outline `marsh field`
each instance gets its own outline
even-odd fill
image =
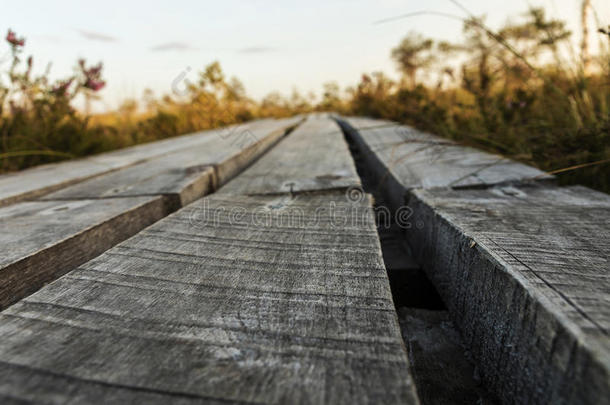
[[[488,26],[485,17],[472,14],[466,9],[459,15],[437,12],[422,12],[460,21],[463,26],[461,37],[452,42],[430,38],[409,29],[409,21],[418,15],[408,15],[375,22],[379,24],[402,23],[405,27],[404,39],[395,45],[390,55],[399,74],[398,79],[383,71],[363,72],[360,80],[345,88],[332,81],[325,84],[317,96],[294,91],[288,96],[273,91],[261,99],[250,98],[239,78],[226,76],[219,62],[211,62],[197,69],[196,79],[177,81],[165,95],[156,95],[147,90],[140,99],[125,99],[117,109],[94,113],[90,108],[103,94],[106,84],[104,64],[80,59],[74,62],[73,74],[51,80],[48,69],[35,74],[36,56],[28,53],[28,33],[7,29],[2,46],[0,70],[0,172],[11,172],[42,164],[80,157],[183,134],[266,117],[283,117],[314,111],[331,111],[346,115],[367,116],[392,120],[529,164],[556,175],[561,184],[582,184],[606,192],[610,192],[610,27],[607,22],[587,23],[593,10],[588,0],[582,2],[582,32],[572,32],[564,21],[554,18],[543,8],[531,8],[509,18],[499,29]]]

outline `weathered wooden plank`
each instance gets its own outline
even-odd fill
[[[487,190],[415,190],[409,204],[415,214],[415,220],[425,225],[411,230],[407,235],[416,257],[437,287],[479,364],[483,375],[494,390],[508,402],[523,403],[574,403],[593,404],[602,403],[610,397],[610,196],[581,187],[498,187]]]
[[[0,384],[0,394],[11,398],[62,403],[77,398],[96,403],[113,400],[191,400],[239,403],[417,403],[383,264],[369,199],[348,202],[342,192],[309,195],[254,196],[214,195],[198,201],[146,229],[4,311],[0,319],[0,375],[10,382]],[[39,382],[30,392],[32,381]]]
[[[82,159],[40,166],[14,173],[7,174],[0,176],[0,206],[7,205],[24,199],[33,198],[78,182],[119,169],[184,148],[190,147],[200,143],[202,139],[220,133],[220,130],[213,130],[172,138],[147,144],[138,145],[131,147]]]
[[[213,166],[191,164],[199,161],[197,153],[209,149],[193,147],[189,153],[176,153],[94,178],[39,198],[40,201],[53,201],[91,199],[144,196],[164,196],[175,210],[213,191],[215,187],[215,175]]]
[[[427,143],[431,142],[455,144],[456,143],[445,138],[421,131],[405,125],[401,125],[392,121],[380,119],[374,119],[363,117],[345,117],[339,116],[335,118],[343,124],[347,124],[350,129],[359,132],[368,133],[367,139],[372,145],[390,147],[406,143],[405,141]]]
[[[220,186],[225,184],[273,146],[285,135],[288,130],[298,125],[304,118],[300,116],[278,120],[273,120],[257,127],[250,128],[246,131],[234,132],[232,136],[227,136],[225,142],[229,144],[231,148],[239,151],[238,153],[218,159],[215,163],[217,185]]]
[[[251,123],[195,133],[135,146],[82,159],[78,159],[54,164],[49,164],[29,169],[16,173],[5,174],[0,176],[0,206],[4,206],[21,200],[34,198],[76,183],[138,163],[177,151],[197,146],[208,141],[208,137],[227,137],[227,134],[241,134],[253,125],[264,125],[273,120],[259,120]]]
[[[266,151],[283,136],[288,128],[297,124],[299,119],[258,121],[248,126],[238,127],[207,136],[194,145],[152,160],[101,176],[63,189],[45,196],[41,200],[52,200],[155,195],[161,194],[175,197],[178,207],[183,206],[208,193],[218,185],[222,185],[251,162]]]
[[[256,122],[250,125],[200,139],[188,149],[168,154],[162,157],[77,184],[43,198],[44,203],[21,203],[1,209],[2,226],[4,230],[0,251],[5,258],[0,263],[0,309],[38,289],[42,285],[88,260],[168,214],[213,190],[218,181],[225,181],[269,148],[296,120],[287,120]],[[104,202],[95,200],[120,196],[125,201]],[[198,164],[205,161],[217,162],[216,166]],[[61,215],[48,215],[56,208],[61,211]],[[142,200],[130,197],[147,197]],[[72,203],[60,201],[78,201]],[[179,143],[186,143],[182,138]]]
[[[358,118],[341,118],[343,127],[355,139],[363,153],[370,155],[368,158],[380,173],[378,177],[388,182],[387,186],[391,188],[399,187],[405,190],[421,188],[425,189],[446,187],[459,188],[477,188],[495,185],[535,180],[548,181],[554,178],[537,169],[500,156],[487,153],[432,135],[424,133],[403,125],[393,125],[389,122]]]
[[[0,208],[0,251],[0,309],[7,306],[41,287],[45,283],[51,281],[75,267],[98,255],[107,249],[168,214],[169,210],[161,197],[140,197],[105,200],[88,200],[64,202],[24,202]]]
[[[256,163],[244,173],[239,176],[222,189],[222,193],[249,194],[272,194],[292,192],[320,191],[356,187],[360,185],[360,181],[347,145],[339,127],[328,115],[310,115],[306,122],[302,124],[285,139],[280,142],[270,153]]]

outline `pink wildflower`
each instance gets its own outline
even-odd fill
[[[86,67],[86,62],[83,58],[78,61],[83,77],[84,81],[82,87],[89,89],[93,91],[99,91],[105,86],[106,82],[102,78],[102,71],[103,65],[101,62],[89,68]]]
[[[94,91],[98,91],[102,89],[105,85],[105,81],[101,80],[91,79],[87,79],[84,85],[84,87],[90,89]]]
[[[9,29],[5,39],[8,42],[13,46],[17,47],[18,46],[24,46],[25,42],[25,40],[22,36],[22,38],[17,38],[16,33],[10,29]]]

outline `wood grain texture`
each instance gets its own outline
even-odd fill
[[[449,140],[421,132],[410,127],[391,123],[391,122],[360,118],[342,118],[344,126],[352,136],[359,138],[359,144],[365,148],[365,153],[373,154],[383,166],[386,172],[385,176],[392,176],[406,190],[418,188],[439,188],[443,187],[462,188],[479,188],[499,184],[529,181],[535,178],[540,181],[549,181],[554,178],[537,169],[511,160],[498,155],[493,155],[468,147],[457,144]]]
[[[215,164],[217,185],[221,186],[225,184],[246,167],[251,164],[277,143],[288,131],[298,125],[303,121],[304,117],[300,116],[295,117],[270,121],[263,126],[249,129],[245,131],[235,132],[228,136],[225,141],[230,147],[240,151]]]
[[[249,125],[230,128],[212,135],[180,137],[176,142],[190,147],[86,181],[49,195],[37,202],[20,203],[0,209],[0,216],[3,233],[0,237],[0,308],[4,308],[78,265],[94,257],[166,215],[212,191],[219,181],[225,181],[261,155],[283,135],[288,127],[299,121],[295,119],[257,121]],[[147,150],[152,149],[160,154],[159,146],[150,144]],[[114,201],[101,201],[110,197]],[[200,163],[211,162],[213,166]]]
[[[105,200],[87,200],[64,202],[23,202],[7,207],[0,208],[0,278],[0,308],[4,308],[23,297],[39,289],[43,284],[53,280],[80,264],[85,262],[168,214],[169,210],[161,197],[140,197]]]
[[[72,160],[55,164],[48,164],[13,173],[0,176],[0,207],[25,199],[31,199],[76,183],[141,162],[183,149],[187,149],[206,142],[209,137],[217,136],[228,131],[241,131],[244,126],[234,126],[216,130],[204,131],[131,147],[82,159]]]
[[[316,195],[239,197],[230,195],[205,197],[155,224],[4,311],[0,317],[0,395],[17,400],[57,403],[72,401],[95,403],[132,400],[153,402],[308,403],[348,404],[357,403],[417,403],[399,330],[368,199],[349,204],[342,193]]]
[[[581,187],[497,187],[487,190],[415,190],[409,204],[415,213],[415,220],[425,225],[406,234],[417,258],[437,287],[479,364],[483,375],[494,390],[510,403],[598,404],[610,399],[610,196]]]
[[[183,206],[208,193],[219,185],[223,184],[248,165],[281,138],[289,127],[297,124],[299,119],[287,119],[283,120],[269,120],[232,128],[209,135],[202,139],[197,144],[163,156],[71,186],[45,196],[41,200],[53,200],[155,195],[175,196],[178,201],[178,206]]]
[[[308,119],[283,140],[268,154],[257,162],[249,169],[222,188],[221,193],[243,194],[254,195],[345,189],[360,185],[360,180],[356,171],[350,152],[339,127],[327,114],[310,115]]]

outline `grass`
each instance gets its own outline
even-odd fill
[[[74,75],[50,84],[46,74],[32,78],[32,58],[23,59],[24,40],[13,34],[6,37],[12,53],[12,64],[0,79],[0,171],[13,171],[40,164],[93,154],[191,132],[242,122],[261,117],[280,117],[317,110],[390,119],[535,166],[557,175],[561,184],[582,184],[610,193],[610,27],[599,31],[600,54],[585,66],[571,47],[571,35],[562,21],[547,18],[543,9],[531,9],[496,32],[486,26],[484,20],[470,15],[464,21],[463,40],[458,43],[439,42],[411,32],[394,50],[392,56],[403,75],[401,81],[393,81],[381,72],[363,75],[359,83],[343,92],[334,82],[324,86],[322,99],[315,102],[296,93],[287,98],[273,92],[260,102],[250,99],[239,80],[225,78],[219,63],[213,63],[201,70],[197,83],[190,83],[183,92],[158,99],[148,96],[144,106],[128,99],[117,111],[91,116],[71,107],[76,96],[93,102],[104,85],[101,64],[90,66],[84,61],[78,61]]]

